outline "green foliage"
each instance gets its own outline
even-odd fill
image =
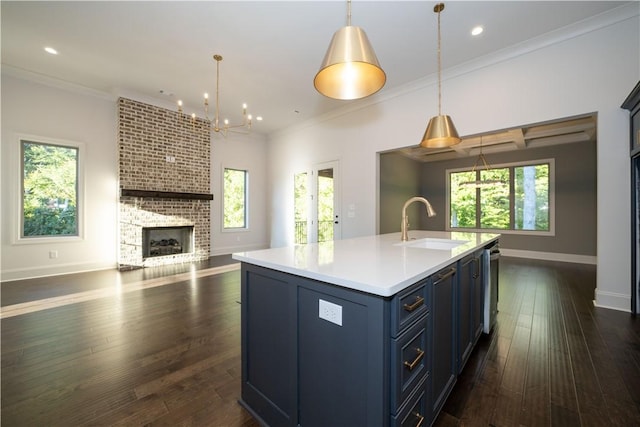
[[[294,174],[294,210],[295,232],[295,243],[300,244],[306,244],[308,239],[307,234],[308,206],[308,199],[309,195],[308,190],[308,180],[306,172]]]
[[[224,218],[223,220],[224,228],[246,228],[246,194],[247,172],[243,170],[225,169],[224,172],[223,202]]]
[[[509,168],[482,170],[479,177],[482,182],[488,182],[493,184],[480,186],[481,217],[480,222],[480,228],[491,229],[508,229],[510,225],[509,181]]]
[[[450,226],[456,228],[475,228],[476,222],[476,188],[472,186],[460,185],[466,182],[475,181],[475,173],[470,171],[464,172],[450,173],[451,203],[451,219]]]
[[[524,230],[549,230],[549,164],[535,165],[515,168],[515,211],[514,228]]]
[[[317,206],[317,242],[333,241],[334,237],[334,182],[332,169],[327,169],[319,171],[317,181],[317,196],[316,200]],[[294,174],[294,210],[295,232],[295,243],[304,244],[308,242],[308,229],[309,206],[308,202],[309,198],[308,175],[306,172]]]
[[[318,242],[333,241],[334,202],[334,182],[333,177],[320,176],[318,178]]]
[[[78,152],[77,148],[66,147],[23,141],[23,237],[77,235],[77,170]]]
[[[549,230],[549,163],[517,167],[497,168],[486,170],[455,172],[450,173],[450,205],[451,211],[450,224],[452,228],[494,229],[503,230],[509,229],[528,230]],[[513,174],[513,189],[511,185],[510,174]],[[509,201],[512,192],[514,205]],[[477,187],[474,182],[483,182]]]

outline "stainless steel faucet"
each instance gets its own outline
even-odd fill
[[[405,241],[409,240],[408,235],[408,230],[409,226],[408,217],[406,213],[407,207],[412,203],[417,201],[425,204],[428,217],[432,217],[436,215],[436,213],[427,199],[422,197],[413,197],[406,201],[402,209],[401,235],[401,240]]]

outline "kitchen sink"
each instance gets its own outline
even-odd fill
[[[458,240],[435,238],[423,238],[421,239],[411,240],[394,244],[396,246],[402,246],[406,247],[427,249],[444,250],[450,250],[455,248],[461,245],[468,243],[468,241],[462,240]]]

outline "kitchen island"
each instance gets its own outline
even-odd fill
[[[478,233],[436,232],[413,230],[408,241],[402,242],[398,233],[238,253],[232,256],[242,262],[242,395],[240,403],[266,426],[363,426],[430,425],[439,412],[482,329],[483,290],[481,269],[484,249],[498,240],[499,234]]]

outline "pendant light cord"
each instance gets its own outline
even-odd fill
[[[439,4],[437,7],[438,13],[438,44],[437,48],[438,64],[438,115],[441,116],[441,30],[440,17],[441,11],[444,6],[443,4],[441,8]]]
[[[215,123],[215,129],[217,130],[219,127],[219,64],[222,59],[220,56],[220,59],[216,59],[216,102]]]
[[[351,26],[351,0],[348,0],[347,3],[347,26]]]

